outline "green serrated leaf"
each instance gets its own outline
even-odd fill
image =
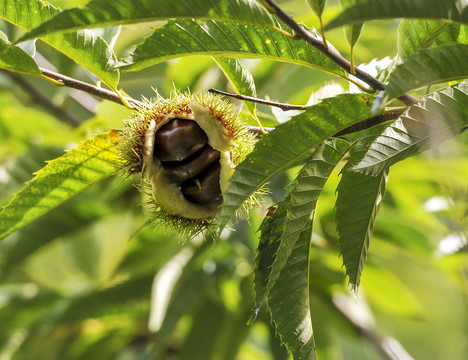
[[[276,258],[280,242],[281,235],[284,229],[285,220],[287,215],[287,205],[290,201],[291,195],[289,195],[275,206],[269,209],[275,213],[265,216],[259,228],[261,233],[260,237],[255,261],[254,280],[255,292],[256,296],[254,309],[249,322],[251,323],[255,320],[262,305],[268,296],[267,289],[268,280],[270,276],[272,264]]]
[[[256,89],[253,77],[251,73],[240,59],[217,57],[213,57],[217,64],[226,76],[231,85],[235,88],[236,93],[253,97],[256,97]],[[256,103],[249,101],[243,101],[243,104],[253,117],[256,118]]]
[[[38,76],[43,76],[38,66],[34,60],[29,54],[19,47],[12,44],[6,39],[3,39],[3,33],[0,32],[0,68],[12,71]]]
[[[289,122],[279,125],[275,130],[264,136],[256,145],[254,150],[236,169],[230,180],[228,188],[224,194],[223,208],[217,219],[221,230],[227,223],[244,201],[276,175],[292,166],[302,163],[311,155],[315,147],[334,134],[354,123],[364,119],[369,116],[371,102],[369,96],[358,94],[344,94],[333,98],[325,99],[319,104],[309,108],[301,114],[293,118]]]
[[[347,171],[342,173],[342,178],[337,189],[338,193],[338,198],[336,204],[336,219],[340,248],[343,261],[352,288],[356,293],[360,283],[360,279],[366,261],[375,222],[380,203],[385,191],[385,187],[388,176],[386,171],[379,175],[373,176],[351,171]]]
[[[349,160],[342,172],[342,177],[337,188],[338,197],[336,203],[336,221],[341,253],[348,278],[353,290],[357,292],[360,282],[361,275],[366,261],[374,226],[375,220],[381,200],[384,194],[388,172],[386,171],[376,176],[372,176],[353,171],[351,166],[361,160],[365,155],[368,145],[374,141],[388,125],[379,125],[367,131],[350,151]]]
[[[316,354],[309,300],[309,288],[308,284],[309,278],[309,263],[310,241],[312,233],[312,220],[309,220],[306,227],[299,235],[298,241],[294,244],[289,258],[268,297],[268,304],[272,320],[281,339],[281,340],[292,354],[294,359],[301,360],[313,360],[317,358]]]
[[[27,184],[0,213],[0,239],[1,239],[29,223],[35,219],[53,209],[65,201],[99,181],[114,174],[118,160],[118,154],[115,146],[118,139],[116,132],[109,132],[95,137],[84,142],[79,146],[71,150],[64,155],[48,163],[44,168],[37,172],[36,177]]]
[[[379,136],[370,145],[365,157],[353,167],[353,170],[369,175],[376,175],[380,174],[392,165],[427,148],[428,146],[437,144],[459,133],[468,123],[468,80],[452,87],[446,88],[428,96],[413,105]]]
[[[431,20],[405,19],[400,23],[398,30],[398,53],[401,59],[405,59],[419,50],[431,47],[460,43],[466,43],[466,26]]]
[[[297,176],[293,189],[287,199],[279,204],[277,210],[268,221],[263,224],[260,245],[265,246],[266,254],[259,253],[264,250],[259,248],[256,266],[256,276],[267,276],[256,281],[257,287],[256,312],[266,296],[268,296],[268,305],[272,315],[272,320],[276,325],[276,329],[283,342],[292,353],[295,359],[315,359],[314,344],[312,333],[312,323],[309,306],[308,281],[309,245],[311,235],[312,222],[320,193],[334,168],[349,147],[349,143],[344,140],[336,139],[323,142],[312,155]],[[264,288],[257,288],[264,283]]]
[[[82,8],[75,8],[67,10],[25,35],[22,39],[29,39],[59,31],[66,31],[95,27],[101,27],[111,25],[172,19],[197,19],[234,20],[242,22],[260,24],[274,27],[278,24],[266,10],[255,2],[244,0],[179,0],[175,1],[171,0],[141,0],[136,3],[132,0],[92,0]]]
[[[221,21],[214,21],[200,22],[193,20],[185,21],[171,21],[163,27],[158,29],[141,44],[137,46],[133,54],[131,63],[125,66],[124,70],[138,70],[160,62],[183,56],[199,54],[251,58],[267,58],[299,64],[323,69],[337,75],[344,75],[344,71],[319,51],[302,40],[294,40],[287,37],[282,33],[267,27],[255,25]]]
[[[328,178],[338,162],[348,149],[350,144],[347,141],[339,139],[335,139],[331,141],[326,141],[319,145],[312,155],[301,170],[295,180],[294,186],[291,191],[290,202],[278,206],[279,213],[282,214],[282,206],[286,207],[286,214],[280,239],[281,247],[277,254],[274,262],[271,268],[271,273],[268,280],[266,294],[275,284],[276,280],[280,275],[291,253],[295,243],[307,223],[308,219],[314,216],[319,196]]]
[[[41,40],[53,47],[93,73],[113,89],[117,87],[119,80],[119,71],[115,68],[116,58],[114,54],[105,41],[90,30],[84,30],[74,33],[59,34],[44,36]],[[0,17],[25,30],[29,30],[52,18],[61,12],[50,4],[40,0],[0,0]]]
[[[380,19],[403,18],[435,19],[468,24],[468,3],[460,1],[448,0],[414,0],[410,1],[406,0],[362,0],[355,5],[346,9],[334,19],[325,26],[326,31],[340,26]]]
[[[457,44],[453,45],[446,45],[434,48],[421,50],[407,58],[404,63],[398,65],[390,75],[385,93],[382,101],[384,104],[391,100],[412,90],[438,83],[446,82],[466,78],[468,74],[468,63],[466,60],[468,57],[468,45],[462,44]]]

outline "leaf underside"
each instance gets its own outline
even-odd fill
[[[424,98],[412,106],[391,125],[385,129],[379,137],[370,145],[365,157],[357,164],[352,169],[370,175],[377,175],[381,173],[392,165],[427,148],[431,145],[435,145],[459,133],[468,123],[468,80],[454,86],[446,88]]]
[[[410,1],[406,0],[362,0],[355,5],[345,9],[344,11],[326,25],[324,29],[329,30],[340,26],[380,19],[404,18],[435,19],[468,24],[468,4],[465,2],[449,0],[414,0]]]
[[[395,98],[412,90],[438,83],[460,79],[464,79],[468,73],[468,63],[466,60],[468,57],[468,45],[462,44],[454,44],[441,46],[429,49],[423,49],[408,57],[403,64],[397,66],[395,70],[390,75],[383,102],[385,103]]]

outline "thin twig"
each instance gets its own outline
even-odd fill
[[[66,76],[44,68],[40,68],[41,72],[46,76],[61,82],[64,86],[79,90],[96,96],[103,99],[111,101],[123,105],[123,104],[120,98],[116,93],[109,90],[98,87],[76,79]],[[249,126],[249,130],[261,136],[262,132],[260,128],[255,126]],[[137,100],[130,98],[126,98],[128,102],[133,104],[137,106],[143,106],[143,103]],[[265,132],[269,132],[275,129],[273,128],[264,128]]]
[[[17,84],[34,102],[40,105],[49,111],[53,114],[59,119],[66,122],[71,125],[75,127],[80,125],[80,120],[78,119],[70,113],[54,104],[52,101],[28,82],[20,75],[17,73],[5,70],[0,70],[4,74]]]
[[[61,82],[65,86],[76,89],[119,104],[123,105],[123,104],[118,94],[109,90],[101,88],[61,74],[57,73],[53,71],[41,68],[42,73],[46,76]],[[403,111],[403,108],[399,109],[393,109],[383,114],[372,117],[361,121],[337,133],[333,136],[340,136],[360,131],[381,123],[397,118]],[[255,98],[248,97],[244,95],[236,95],[237,98],[250,101],[257,101],[268,105],[275,106],[288,110],[295,109],[304,110],[306,106],[277,103]],[[261,136],[263,131],[258,127],[254,126],[249,126],[249,130]],[[130,98],[126,98],[127,101],[137,106],[143,106],[143,103],[137,100]],[[234,94],[228,93],[213,89],[210,89],[211,92],[215,92],[229,96]],[[275,128],[264,128],[266,133],[273,131]]]
[[[305,110],[308,106],[289,104],[276,102],[258,98],[245,95],[238,94],[226,92],[212,88],[207,91],[227,96],[241,100],[249,101],[261,104],[263,104],[280,108],[283,110]]]
[[[298,23],[278,6],[273,0],[263,0],[269,10],[273,13],[295,32],[296,36],[304,40],[313,46],[325,55],[342,68],[349,73],[353,73],[351,67],[351,63],[340,54],[331,46],[325,46],[322,40],[315,36]],[[366,72],[360,69],[355,67],[355,76],[376,90],[385,90],[385,84],[381,82]],[[397,98],[408,106],[413,104],[419,100],[412,96],[406,94]]]
[[[42,74],[57,81],[61,82],[64,86],[76,89],[94,95],[103,99],[111,101],[119,104],[124,105],[121,99],[118,94],[112,91],[99,87],[95,86],[79,80],[66,76],[44,68],[40,68]],[[137,106],[143,106],[143,103],[137,100],[127,97],[126,100],[130,103]]]

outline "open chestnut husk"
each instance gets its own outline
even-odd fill
[[[179,229],[189,227],[199,229],[206,226],[220,210],[229,181],[236,165],[241,162],[253,148],[255,136],[249,133],[229,104],[212,94],[196,95],[176,93],[170,99],[158,98],[154,104],[148,101],[142,107],[137,109],[132,119],[128,120],[123,130],[121,150],[126,160],[127,171],[132,173],[141,172],[146,183],[150,185],[155,207],[154,213],[157,218]]]

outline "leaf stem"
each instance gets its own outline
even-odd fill
[[[356,67],[352,67],[351,63],[340,54],[336,49],[331,46],[325,46],[322,40],[316,37],[293,19],[292,17],[282,10],[276,2],[272,0],[262,0],[265,5],[267,6],[269,11],[274,14],[293,30],[297,37],[301,38],[313,46],[329,58],[339,66],[349,73],[353,73],[353,69],[355,72],[355,76],[366,83],[374,89],[377,90],[384,90],[386,86],[381,82],[368,73]],[[406,94],[399,97],[398,99],[406,105],[411,105],[418,101],[418,99],[410,95]]]

